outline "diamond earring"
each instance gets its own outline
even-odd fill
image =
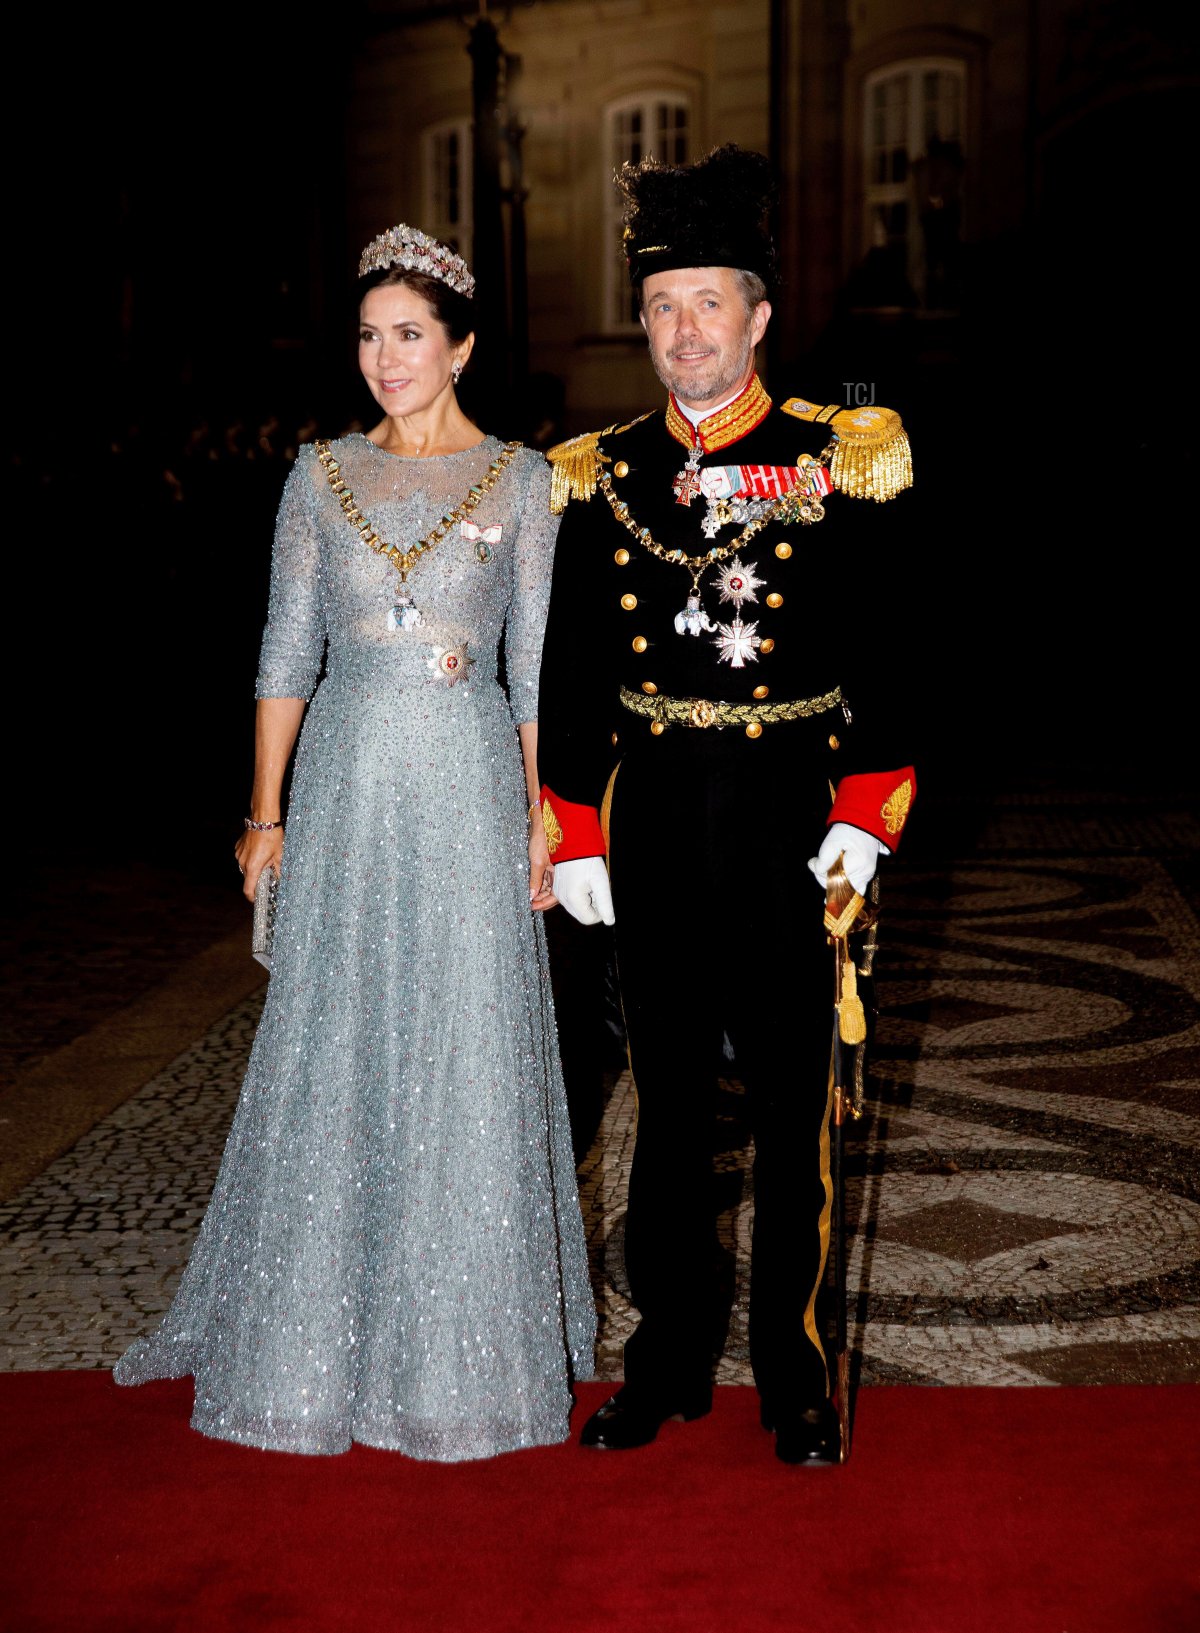
[[[453,383],[457,385],[461,377],[463,369],[462,363],[457,361],[452,365],[451,374]]]

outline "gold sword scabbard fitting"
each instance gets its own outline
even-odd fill
[[[850,1356],[848,1351],[843,1351],[836,1357],[837,1401],[837,1412],[839,1424],[839,1461],[843,1464],[847,1463],[850,1453]]]

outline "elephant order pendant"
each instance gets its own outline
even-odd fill
[[[410,594],[405,589],[397,594],[395,604],[389,609],[388,620],[388,628],[394,631],[407,631],[418,627],[423,621],[420,611],[413,602]]]
[[[702,608],[698,594],[688,595],[686,608],[676,615],[674,622],[676,633],[698,636],[703,632],[713,632],[717,627]]]

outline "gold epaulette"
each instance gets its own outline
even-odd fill
[[[600,439],[612,430],[611,426],[603,431],[581,434],[548,450],[547,455],[552,467],[550,507],[553,514],[562,515],[569,498],[588,500],[595,494],[602,464],[608,461],[608,456],[601,453],[598,446]]]
[[[610,463],[610,457],[599,450],[600,439],[616,434],[620,434],[650,415],[646,414],[624,425],[613,424],[600,431],[576,436],[548,450],[546,455],[552,466],[550,507],[553,514],[562,515],[569,499],[591,500],[597,489],[597,480],[603,464]]]
[[[839,440],[828,465],[836,489],[852,497],[887,501],[913,484],[911,449],[899,413],[884,407],[841,408],[836,405],[819,406],[801,398],[792,398],[781,405],[783,413],[817,424],[828,424]]]

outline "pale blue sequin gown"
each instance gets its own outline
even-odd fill
[[[548,509],[549,469],[540,455],[523,448],[469,520],[501,538],[473,540],[458,526],[411,572],[408,585],[424,621],[414,630],[388,627],[399,578],[347,522],[312,448],[304,449],[287,481],[278,520],[257,696],[311,697],[327,644],[326,671],[303,721],[288,815],[272,974],[260,1026],[210,1206],[174,1300],[158,1332],[132,1345],[114,1369],[119,1384],[194,1374],[194,1427],[214,1437],[296,1452],[339,1453],[353,1440],[427,1459],[470,1459],[567,1437],[571,1379],[592,1376],[595,1323],[540,918],[528,907],[527,798],[515,722],[533,719],[556,524]],[[428,534],[490,466],[499,442],[441,458],[401,459],[353,434],[332,446],[354,498],[385,540],[407,546]],[[504,629],[509,699],[497,680],[497,648]]]

